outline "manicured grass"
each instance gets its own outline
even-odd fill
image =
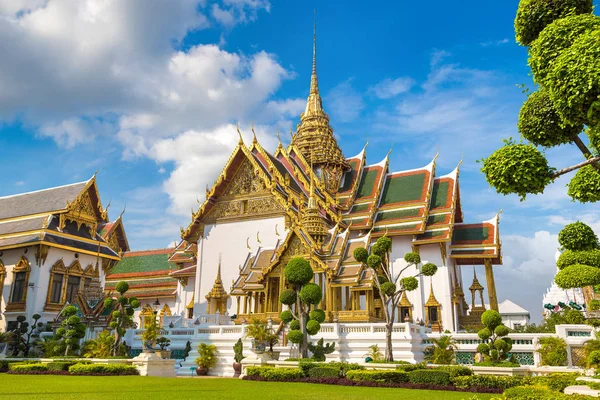
[[[416,399],[456,400],[467,399],[474,395],[470,393],[384,388],[350,387],[316,384],[243,381],[238,379],[198,378],[164,378],[129,376],[113,377],[54,376],[50,375],[16,375],[0,374],[0,399],[41,399],[81,400],[112,399],[122,400],[137,399],[145,400],[164,399],[170,400],[205,399],[216,400],[220,399],[259,400],[296,398],[353,400],[372,399],[382,400],[391,399],[411,400]],[[479,399],[491,399],[493,395],[477,394]]]

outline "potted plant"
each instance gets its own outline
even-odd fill
[[[255,318],[246,328],[246,336],[252,338],[252,345],[251,350],[256,354],[263,354],[266,350],[269,345],[269,336],[270,332],[268,328],[267,324]]]
[[[10,343],[11,337],[11,332],[0,332],[0,354],[4,353],[7,348],[9,341]]]
[[[197,375],[202,376],[208,374],[209,369],[215,366],[217,362],[217,349],[215,345],[208,345],[204,343],[200,343],[198,350],[199,355],[196,359],[195,362],[198,366],[196,370]]]
[[[160,349],[159,354],[163,359],[169,359],[171,355],[171,350],[166,349],[170,344],[171,343],[170,339],[167,338],[163,336],[162,336],[158,338],[156,343],[157,343]]]
[[[277,344],[278,344],[279,340],[277,335],[269,329],[266,340],[269,348],[268,352],[271,357],[272,360],[279,360],[280,353],[278,350],[277,352],[273,350],[273,346]]]
[[[242,340],[240,337],[233,347],[234,353],[234,361],[233,365],[234,371],[234,378],[236,378],[240,376],[241,375],[242,367],[241,361],[245,358],[243,355],[243,345]]]
[[[146,326],[142,335],[142,340],[144,344],[144,353],[154,353],[154,347],[157,341],[159,334],[159,328],[155,318],[152,318]]]

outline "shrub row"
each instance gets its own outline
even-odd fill
[[[544,386],[519,386],[517,387],[510,388],[504,391],[504,399],[509,400],[537,400],[541,399],[548,400],[565,400],[584,399],[589,398],[588,396],[574,395],[566,395],[563,393],[551,390]]]
[[[79,363],[74,365],[70,366],[68,370],[70,374],[75,375],[138,375],[139,373],[136,367],[132,365],[120,364],[87,364]]]
[[[316,367],[309,370],[308,376],[312,378],[338,378],[341,376],[341,372],[340,368],[334,367]]]
[[[576,373],[554,373],[547,376],[526,377],[510,376],[479,375],[465,376],[458,376],[452,379],[452,384],[459,388],[468,389],[474,387],[480,387],[500,389],[504,390],[510,388],[520,386],[544,386],[553,391],[562,392],[567,387],[576,384],[576,378],[580,375]]]
[[[41,363],[10,363],[8,367],[9,373],[16,374],[26,374],[30,372],[37,372],[48,371],[48,365]]]
[[[429,369],[423,369],[421,370],[416,370],[408,373],[408,377],[410,382],[416,384],[427,384],[447,386],[451,385],[450,373],[441,370]]]
[[[391,383],[404,383],[409,382],[409,375],[406,371],[390,370],[355,370],[346,372],[346,378],[353,381],[364,382]]]
[[[355,363],[335,362],[324,363],[320,363],[309,361],[300,361],[298,367],[302,372],[305,377],[310,377],[310,371],[314,368],[320,367],[335,368],[339,369],[339,376],[344,377],[347,371],[358,370],[364,370],[364,367]]]

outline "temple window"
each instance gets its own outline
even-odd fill
[[[27,259],[23,255],[13,269],[13,280],[11,288],[10,300],[10,304],[7,305],[6,311],[25,311],[25,304],[27,293],[27,288],[30,271],[30,265]]]
[[[426,316],[426,325],[431,327],[433,331],[441,332],[442,328],[441,320],[440,316],[441,312],[441,304],[437,300],[434,294],[433,288],[432,281],[430,281],[430,294],[428,299],[425,304]]]
[[[81,278],[78,276],[68,276],[67,282],[66,295],[66,301],[71,304],[73,304],[76,296],[79,291],[81,282]]]
[[[51,284],[51,293],[50,302],[53,303],[61,303],[62,293],[62,291],[64,276],[63,274],[53,274]]]
[[[399,305],[398,304],[399,309],[398,322],[412,322],[412,310],[413,306],[406,295],[406,291],[403,291],[401,299]]]

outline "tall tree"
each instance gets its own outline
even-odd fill
[[[530,143],[505,140],[505,145],[483,160],[483,171],[489,184],[502,194],[516,193],[523,199],[529,194],[543,193],[545,187],[559,177],[572,171],[578,171],[568,184],[568,194],[573,200],[585,203],[600,201],[600,17],[593,15],[593,0],[520,0],[515,21],[516,39],[521,45],[529,47],[529,64],[538,90],[530,94],[521,109],[518,122],[518,132]],[[582,162],[558,169],[550,166],[544,154],[539,148],[545,149],[562,145],[574,145],[582,155]]]
[[[297,257],[291,259],[286,266],[284,270],[285,279],[293,287],[283,291],[280,295],[280,302],[291,308],[282,312],[281,317],[282,321],[289,324],[290,329],[288,333],[288,339],[293,343],[298,344],[300,354],[302,358],[308,358],[308,335],[314,335],[319,332],[321,323],[325,320],[325,313],[319,309],[310,309],[320,303],[322,299],[322,291],[320,286],[314,283],[310,283],[314,276],[314,273],[308,261],[303,258]]]
[[[68,356],[73,350],[79,350],[79,340],[85,337],[86,326],[77,315],[77,308],[71,305],[69,305],[62,310],[61,315],[63,319],[61,323],[61,327],[57,329],[55,336],[57,343],[57,347],[64,348],[64,356]]]
[[[140,301],[135,297],[126,297],[125,294],[129,288],[128,282],[120,281],[115,287],[116,291],[121,295],[116,300],[116,305],[114,298],[106,298],[104,305],[106,309],[112,309],[111,320],[109,328],[114,331],[115,339],[112,351],[113,356],[120,356],[121,342],[122,338],[125,334],[127,329],[135,326],[132,316],[133,316],[135,311],[134,309],[140,307]]]
[[[419,281],[415,278],[421,275],[428,276],[432,276],[436,273],[438,268],[435,264],[429,263],[424,264],[416,275],[412,276],[404,276],[404,274],[410,267],[417,267],[422,262],[419,253],[411,252],[405,254],[404,259],[406,263],[406,267],[393,269],[391,262],[390,255],[392,241],[388,236],[383,236],[372,246],[370,252],[362,246],[354,250],[354,258],[358,261],[362,263],[364,268],[371,270],[372,276],[376,277],[374,281],[377,290],[383,303],[383,311],[386,327],[386,338],[385,361],[393,361],[392,334],[396,311],[400,302],[403,292],[417,290]]]

